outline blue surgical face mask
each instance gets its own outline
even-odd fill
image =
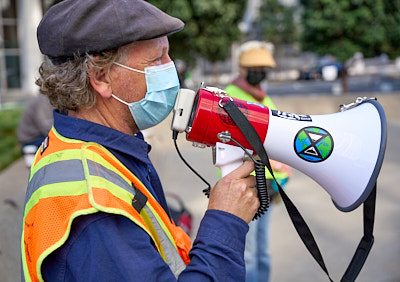
[[[173,109],[180,85],[176,69],[174,64],[172,61],[165,64],[155,66],[147,67],[142,71],[117,63],[114,64],[129,70],[145,74],[147,89],[146,95],[142,100],[132,103],[128,103],[124,101],[112,94],[114,98],[128,106],[134,119],[136,124],[141,131],[156,125],[163,121]]]

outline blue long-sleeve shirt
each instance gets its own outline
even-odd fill
[[[70,234],[65,244],[48,256],[44,261],[42,267],[43,278],[47,281],[177,281],[167,265],[151,243],[151,238],[138,226],[128,219],[122,216],[98,212],[98,213],[79,217],[73,222]],[[202,220],[190,254],[191,261],[179,277],[178,281],[245,281],[244,250],[245,236],[248,230],[248,225],[241,219],[228,213],[216,210],[207,210]],[[91,122],[67,116],[54,111],[54,125],[58,133],[66,137],[86,141],[96,142],[104,146],[137,176],[168,213],[168,208],[159,178],[148,156],[151,147],[144,141],[140,132],[135,136],[127,135],[113,129]]]

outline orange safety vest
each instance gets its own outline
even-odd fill
[[[72,222],[77,216],[103,212],[122,215],[128,218],[144,230],[151,238],[157,250],[177,278],[190,261],[188,254],[192,245],[189,236],[179,227],[172,222],[165,211],[136,176],[106,149],[99,144],[66,138],[57,133],[53,127],[44,143],[36,155],[29,180],[23,222],[23,229],[21,241],[22,263],[25,281],[43,281],[40,267],[47,256],[65,243],[70,233]],[[142,209],[135,208],[133,204],[138,199],[144,199]]]

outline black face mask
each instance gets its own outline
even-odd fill
[[[254,86],[258,85],[262,80],[266,78],[266,71],[260,71],[248,70],[247,74],[246,79],[248,83]]]

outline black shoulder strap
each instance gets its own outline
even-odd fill
[[[371,192],[367,199],[363,205],[364,227],[364,235],[361,240],[349,265],[340,282],[350,282],[355,281],[365,262],[368,256],[374,242],[374,238],[373,233],[375,214],[376,196],[376,182]]]
[[[258,134],[252,125],[235,104],[233,101],[229,101],[222,106],[238,127],[249,143],[265,165],[278,185],[279,191],[286,208],[296,230],[308,250],[323,270],[327,275],[330,281],[333,281],[330,276],[326,267],[320,251],[316,242],[308,226],[298,210],[289,198],[276,180],[271,167],[267,153]],[[373,240],[373,231],[375,208],[375,199],[376,189],[374,188],[364,205],[364,235],[349,266],[346,271],[341,281],[343,282],[354,281],[362,268],[372,246]]]

